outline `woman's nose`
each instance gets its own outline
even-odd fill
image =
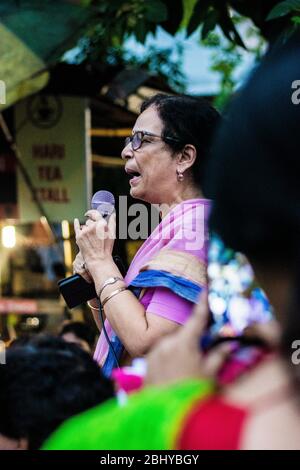
[[[121,158],[124,160],[126,160],[133,157],[133,152],[132,147],[130,142],[127,146],[125,146],[121,153]]]

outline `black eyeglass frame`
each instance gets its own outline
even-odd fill
[[[148,136],[157,137],[164,141],[168,141],[180,142],[180,140],[175,138],[169,137],[163,137],[160,135],[145,131],[137,131],[136,133],[131,136],[130,136],[125,139],[125,143],[124,148],[130,143],[132,144],[132,148],[134,151],[138,150],[141,146],[143,142],[143,138],[144,136]],[[134,140],[135,136],[138,136],[141,135],[138,145],[134,145]]]

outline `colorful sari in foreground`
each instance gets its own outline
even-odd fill
[[[207,380],[192,380],[165,387],[150,387],[130,396],[127,403],[122,407],[118,404],[115,398],[68,421],[59,428],[48,440],[42,448],[45,450],[160,450],[175,449],[180,439],[180,434],[184,421],[199,400],[204,399],[212,394],[214,387],[212,382]]]
[[[140,248],[132,262],[125,278],[125,283],[140,300],[146,311],[162,316],[182,325],[192,311],[193,305],[197,300],[201,291],[207,284],[207,274],[208,229],[207,224],[210,207],[210,201],[203,199],[192,199],[183,202],[171,210]],[[105,375],[110,376],[112,371],[116,366],[116,361],[102,332],[94,354],[95,360],[100,364]],[[113,330],[107,319],[105,327],[119,361],[124,351],[124,348],[120,339]],[[150,291],[154,292],[156,297],[156,303],[151,303],[148,295]],[[167,295],[170,290],[173,295],[172,299]],[[185,308],[185,315],[180,311]],[[180,303],[180,299],[186,302]]]
[[[272,398],[265,401],[243,406],[236,404],[218,392],[222,374],[214,381],[207,379],[187,379],[172,385],[146,387],[137,393],[130,394],[125,404],[121,405],[117,399],[112,399],[67,421],[48,439],[43,448],[47,450],[202,450],[236,450],[242,448],[242,438],[247,420],[251,414],[267,407]],[[267,360],[272,359],[273,355],[261,349],[259,357],[239,374],[248,373]],[[222,367],[228,370],[234,365],[234,358],[230,358]]]
[[[263,404],[259,402],[245,406],[237,405],[217,391],[223,374],[214,381],[206,379],[189,379],[170,385],[145,388],[137,393],[130,394],[125,404],[120,405],[117,399],[113,399],[78,416],[71,419],[61,426],[48,440],[43,447],[47,450],[201,450],[236,450],[242,448],[242,438],[247,420],[251,414],[267,407],[272,399],[268,398]],[[268,359],[272,359],[273,355],[261,349],[259,357],[245,368],[239,375],[255,368]],[[223,369],[230,369],[235,362],[233,357],[224,364]]]

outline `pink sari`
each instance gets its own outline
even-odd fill
[[[136,254],[124,279],[127,286],[136,285],[146,287],[161,285],[159,280],[151,283],[155,276],[151,276],[151,273],[168,274],[171,280],[166,286],[172,289],[172,278],[177,279],[180,275],[186,283],[190,282],[199,287],[199,292],[206,284],[206,276],[208,241],[208,229],[207,225],[211,201],[204,199],[192,199],[184,201],[173,208],[164,218],[143,244]],[[94,358],[102,367],[108,354],[109,348],[103,332],[102,331],[94,353]],[[114,332],[108,320],[105,320],[105,327],[110,340],[113,338]],[[186,284],[173,291],[185,298]],[[138,284],[137,281],[142,274],[148,275],[148,280]],[[194,293],[189,300],[195,301]],[[175,316],[174,321],[176,321],[176,311]]]

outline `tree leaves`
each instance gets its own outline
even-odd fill
[[[183,6],[183,17],[180,25],[180,29],[185,29],[187,28],[189,23],[192,16],[195,5],[197,2],[197,0],[182,0]]]
[[[198,0],[194,7],[190,20],[187,27],[187,36],[189,36],[200,26],[204,19],[207,13],[207,11],[211,5],[212,4],[212,0]]]
[[[300,11],[300,0],[287,0],[279,3],[271,10],[266,19],[268,21],[276,19],[287,15],[294,11]]]
[[[162,1],[158,0],[150,0],[152,1],[145,2],[145,18],[149,21],[158,23],[166,21],[168,17],[168,11],[166,6]]]
[[[209,33],[211,31],[215,28],[218,22],[220,15],[220,13],[216,10],[214,8],[210,8],[204,20],[203,26],[201,34],[202,39],[205,39]]]
[[[175,35],[180,29],[184,14],[183,3],[187,0],[163,0],[167,8],[168,15],[167,20],[161,23],[160,26],[171,35]]]
[[[143,43],[145,42],[148,31],[146,27],[144,22],[141,21],[136,24],[134,31],[135,38],[140,42]]]
[[[222,30],[225,36],[231,41],[244,48],[246,48],[230,16],[230,10],[226,1],[222,4],[216,0],[198,0],[194,7],[194,9],[187,27],[187,35],[189,36],[202,24],[201,37],[204,40],[210,32],[218,25]]]
[[[232,20],[228,7],[227,8],[226,5],[222,8],[220,15],[220,19],[219,24],[224,34],[231,42],[235,43],[241,47],[245,49],[246,49],[245,45],[238,32]]]
[[[264,36],[269,37],[266,32],[270,28],[274,30],[273,26],[268,20],[277,20],[273,40],[286,30],[293,30],[299,27],[300,9],[300,0],[287,0],[283,1],[269,0],[262,6],[258,0],[206,0],[78,0],[84,3],[94,11],[94,17],[87,26],[87,32],[85,37],[92,38],[91,30],[95,30],[95,47],[91,38],[92,48],[98,48],[98,58],[108,47],[121,45],[126,37],[133,35],[140,42],[144,44],[148,33],[156,33],[158,26],[174,36],[179,29],[186,28],[187,37],[191,35],[199,28],[202,40],[219,27],[231,43],[246,48],[232,17],[234,11],[246,11],[243,15],[255,20],[255,24],[263,31]],[[97,31],[101,31],[100,37]]]

